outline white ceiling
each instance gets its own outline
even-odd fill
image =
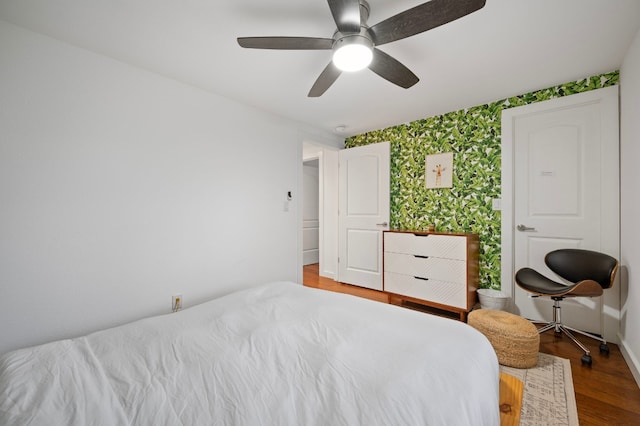
[[[331,51],[286,51],[243,49],[235,42],[238,36],[292,36],[331,37],[336,28],[326,0],[0,0],[0,18],[69,43],[292,119],[331,131],[340,126],[346,127],[341,135],[348,136],[485,103],[620,68],[627,49],[640,26],[640,0],[488,0],[484,9],[443,26],[379,48],[407,66],[420,78],[420,82],[408,90],[399,88],[367,70],[356,73],[343,73],[321,98],[308,98],[307,93],[320,73],[330,61]],[[368,0],[371,8],[370,26],[425,1],[420,0]]]

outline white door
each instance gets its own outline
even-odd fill
[[[382,231],[388,229],[389,215],[390,167],[390,143],[384,142],[340,151],[339,168],[339,194],[338,281],[382,291]]]
[[[506,203],[505,208],[512,207],[513,273],[523,267],[530,267],[553,279],[561,280],[544,265],[544,257],[550,251],[560,248],[581,248],[605,252],[618,258],[618,190],[619,186],[617,86],[509,110],[503,112],[503,130],[511,135],[513,168],[512,205]],[[568,325],[582,330],[603,334],[604,298],[571,298],[562,302],[562,321]],[[552,301],[548,298],[530,298],[531,294],[514,285],[513,292],[517,312],[526,318],[549,321],[552,317]],[[614,311],[620,307],[614,302]],[[503,175],[503,183],[509,178]],[[618,292],[617,288],[606,291]]]

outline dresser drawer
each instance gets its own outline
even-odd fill
[[[408,275],[384,271],[384,291],[392,293],[429,301],[462,309],[467,309],[467,287],[463,284],[437,280],[433,279],[425,280]]]
[[[445,259],[437,257],[417,257],[413,255],[389,252],[384,252],[384,271],[419,277],[452,282],[466,285],[467,277],[467,263],[463,260],[449,259]]]
[[[463,236],[439,235],[432,234],[418,235],[411,233],[402,233],[388,232],[384,234],[384,252],[400,253],[412,255],[429,256],[461,260],[466,260],[467,248],[467,238]]]

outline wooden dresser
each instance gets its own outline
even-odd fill
[[[479,238],[477,234],[466,234],[412,231],[383,231],[383,290],[390,294],[390,302],[396,304],[416,304],[437,309],[457,316],[464,322],[467,314],[476,303],[479,272]]]

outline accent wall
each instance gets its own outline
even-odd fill
[[[344,145],[348,148],[386,141],[391,142],[391,229],[426,230],[431,224],[439,231],[472,232],[480,235],[480,288],[500,288],[501,219],[499,210],[493,210],[492,201],[501,197],[501,112],[505,109],[619,84],[619,71],[603,74],[474,107],[358,135],[347,139]],[[453,188],[427,189],[425,183],[425,165],[426,155],[453,152]]]

